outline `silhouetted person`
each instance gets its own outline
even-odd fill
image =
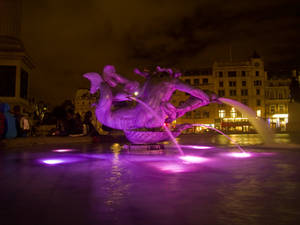
[[[89,112],[86,112],[84,116],[83,127],[83,133],[84,135],[93,136],[97,136],[98,134],[97,130],[96,130],[91,121],[92,117],[92,115],[91,111],[87,111]]]
[[[5,123],[5,117],[3,112],[4,108],[4,106],[1,102],[0,105],[0,140],[4,138],[5,128],[6,128]]]
[[[21,114],[21,109],[19,105],[17,105],[13,107],[13,113],[16,120],[16,127],[17,133],[17,137],[21,137],[22,135],[22,131],[20,125],[22,115]]]
[[[16,121],[15,117],[9,112],[10,108],[8,104],[4,103],[3,106],[3,113],[5,117],[5,132],[4,137],[9,139],[10,138],[15,138],[17,136]]]
[[[83,131],[83,126],[80,114],[78,113],[76,113],[74,117],[74,122],[72,130],[72,134],[81,134]]]

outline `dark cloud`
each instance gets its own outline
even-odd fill
[[[36,63],[37,69],[33,75],[33,94],[53,100],[72,97],[76,88],[83,86],[88,87],[88,82],[81,78],[81,74],[88,71],[100,71],[105,64],[114,64],[121,73],[130,74],[133,67],[160,65],[172,66],[185,68],[211,64],[213,60],[228,57],[229,48],[232,47],[233,58],[248,57],[256,49],[265,59],[267,66],[279,65],[291,68],[299,64],[300,51],[299,42],[300,37],[299,24],[300,20],[299,13],[300,9],[298,1],[287,0],[269,1],[254,0],[250,1],[191,0],[187,1],[173,0],[160,1],[156,0],[130,0],[126,1],[108,0],[89,0],[83,1],[67,0],[63,1],[53,0],[44,0],[40,1],[28,0],[23,3],[23,40],[26,48]]]

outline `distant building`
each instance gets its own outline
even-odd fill
[[[97,102],[99,95],[95,94],[94,95],[90,94],[89,90],[87,89],[79,89],[76,91],[75,100],[74,98],[75,113],[79,113],[82,119],[83,120],[86,112],[91,111],[93,116],[92,117],[92,122],[95,127],[98,131],[100,133],[102,133],[103,132],[101,122],[100,124],[95,115],[95,107],[92,105]]]
[[[264,69],[264,61],[255,53],[250,59],[242,61],[235,61],[215,62],[213,65],[213,72],[215,83],[215,93],[219,96],[236,100],[246,105],[256,112],[257,116],[265,119],[265,89],[267,74]],[[247,132],[251,131],[252,127],[245,115],[243,115],[234,108],[227,105],[219,105],[217,114],[218,119],[215,120],[216,127],[229,132]]]
[[[184,72],[180,78],[183,82],[201,89],[207,92],[214,92],[214,86],[215,82],[213,77],[213,73],[211,68],[203,68],[198,70],[192,71],[188,71]],[[183,117],[176,119],[176,123],[180,124],[185,123],[199,124],[214,125],[214,119],[216,115],[215,109],[209,106],[205,106],[192,111],[186,113]],[[189,94],[184,93],[177,91],[173,96],[171,101],[173,105],[179,105],[183,102],[189,98]],[[195,127],[189,130],[190,131],[194,132],[198,132],[202,129],[199,127]]]
[[[287,126],[289,117],[288,111],[288,107],[290,100],[290,79],[274,78],[267,80],[267,83],[265,91],[266,95],[266,101],[265,105],[266,113],[266,117],[270,127],[278,131],[286,131]]]
[[[29,78],[31,71],[34,67],[32,60],[26,52],[20,37],[21,29],[21,13],[22,9],[21,4],[21,0],[2,0],[0,3],[0,12],[1,10],[0,19],[0,102],[4,102],[9,103],[12,107],[16,105],[20,105],[22,110],[29,108],[28,98],[29,92]]]
[[[185,82],[208,92],[213,92],[222,97],[233,99],[242,103],[254,110],[257,116],[268,121],[271,127],[281,131],[285,131],[288,121],[289,84],[290,79],[267,79],[267,73],[264,68],[264,62],[258,54],[254,52],[253,56],[246,60],[236,61],[218,61],[213,64],[212,69],[205,69],[195,72],[186,72],[180,79]],[[180,124],[182,123],[203,124],[208,125],[227,132],[250,132],[254,131],[254,127],[250,123],[247,117],[233,107],[223,104],[211,104],[208,106],[202,107],[196,110],[187,113],[182,117],[177,119],[176,123]],[[177,91],[172,99],[172,104],[177,105],[188,98],[187,94]],[[189,130],[191,132],[200,132],[203,128],[197,126]]]

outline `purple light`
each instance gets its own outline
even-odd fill
[[[50,165],[64,164],[68,163],[72,163],[81,161],[85,160],[81,157],[58,157],[54,158],[50,158],[42,159],[38,160],[40,163]]]
[[[72,149],[56,149],[51,151],[61,153],[67,152],[71,152],[75,150]]]
[[[187,163],[202,163],[208,160],[208,159],[201,157],[195,156],[191,156],[185,155],[187,156],[180,156],[179,158]]]
[[[210,149],[213,147],[207,146],[193,145],[182,145],[180,146],[186,148],[201,149]]]
[[[183,165],[177,164],[166,164],[161,166],[160,165],[160,170],[167,172],[176,173],[185,172],[186,170]]]
[[[232,157],[239,158],[246,158],[251,157],[251,154],[246,152],[234,152],[227,154]]]
[[[42,160],[42,161],[44,164],[53,165],[64,163],[64,160],[58,159],[48,159],[46,160]]]

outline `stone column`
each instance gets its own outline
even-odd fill
[[[0,36],[4,36],[11,37],[19,39],[20,38],[21,28],[21,19],[22,9],[21,0],[1,0],[0,3]]]

